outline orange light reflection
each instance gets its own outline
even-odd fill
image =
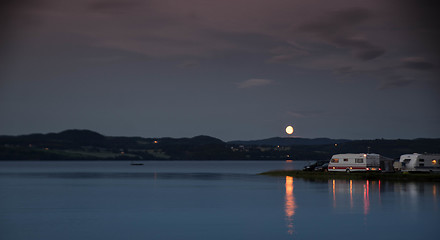
[[[353,189],[352,180],[350,180],[350,204],[351,210],[353,207]]]
[[[367,179],[366,184],[364,184],[364,200],[363,198],[364,202],[364,214],[367,215],[369,211],[369,204],[370,206],[369,198],[369,182]]]
[[[336,208],[336,202],[335,187],[335,181],[333,178],[332,182],[333,196],[333,207]]]
[[[293,193],[293,177],[287,176],[286,175],[285,192],[286,190],[285,201],[285,212],[287,224],[288,231],[287,232],[291,235],[292,235],[294,231],[293,224],[293,217],[295,213],[295,209],[297,208],[295,201],[295,199]]]

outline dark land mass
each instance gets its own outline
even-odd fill
[[[349,142],[350,140],[344,139],[340,139],[318,138],[311,139],[305,138],[287,138],[276,137],[272,138],[264,139],[260,140],[240,141],[231,141],[227,143],[240,145],[253,146],[257,145],[260,146],[285,146],[300,145],[304,146],[319,145],[325,145],[338,144],[346,142]]]
[[[370,180],[403,181],[429,181],[440,182],[440,174],[436,173],[409,173],[393,172],[391,173],[373,172],[345,173],[346,172],[317,172],[311,171],[289,170],[279,170],[277,171],[271,171],[262,173],[259,175],[280,176],[290,176],[295,178],[299,178],[306,179],[313,181],[325,181],[333,179],[361,180]]]
[[[219,139],[207,136],[198,136],[191,138],[154,138],[132,137],[117,137],[105,136],[89,130],[68,130],[58,133],[21,135],[22,136],[0,136],[0,160],[311,160],[328,160],[333,154],[342,153],[374,152],[392,158],[397,159],[403,154],[418,152],[419,153],[440,153],[440,139],[386,140],[387,139],[365,140],[331,139],[325,138],[312,139],[298,138],[273,138],[262,140],[225,142]]]

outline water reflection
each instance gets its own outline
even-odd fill
[[[378,184],[379,196],[379,201],[381,204],[381,180],[378,180]]]
[[[364,184],[364,199],[363,197],[364,214],[367,215],[369,211],[370,202],[369,193],[369,182],[367,179],[366,184]]]
[[[349,207],[353,210],[361,201],[362,205],[363,213],[366,215],[370,212],[370,197],[371,187],[377,184],[380,192],[380,183],[372,182],[368,181],[338,180],[331,180],[331,190],[332,194],[333,208],[342,207],[348,206],[348,200],[349,202]]]
[[[352,184],[353,184],[351,179],[350,181],[350,208],[353,209],[353,188]]]
[[[332,181],[333,196],[333,207],[336,208],[336,193],[335,189],[336,187],[335,180]]]
[[[429,206],[433,206],[432,210],[438,211],[440,207],[438,190],[440,185],[436,183],[410,182],[384,182],[379,180],[375,181],[369,180],[335,180],[333,179],[328,181],[328,189],[329,199],[332,203],[333,209],[337,209],[339,211],[349,211],[355,213],[360,213],[366,216],[371,214],[374,210],[374,208],[379,209],[383,205],[388,205],[385,201],[389,201],[391,193],[400,200],[394,203],[394,207],[400,205],[404,209],[411,212],[418,211],[422,208],[427,206],[425,202],[428,196],[429,202]]]
[[[292,235],[294,233],[293,218],[293,217],[295,213],[295,209],[297,208],[294,195],[293,194],[293,177],[287,176],[286,175],[285,192],[286,190],[285,199],[285,212],[287,224],[288,231],[287,232]]]

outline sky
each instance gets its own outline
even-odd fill
[[[289,124],[295,128],[294,137],[316,138],[320,137],[358,139],[440,138],[440,73],[439,24],[436,18],[435,1],[427,0],[222,0],[37,0],[9,0],[1,6],[0,69],[0,135],[59,132],[68,129],[89,129],[108,136],[185,137],[208,135],[225,140],[251,140],[272,137],[286,137],[285,129]]]

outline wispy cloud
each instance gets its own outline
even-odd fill
[[[305,114],[300,112],[289,111],[286,113],[290,116],[297,118],[305,118],[306,116]]]
[[[430,70],[434,68],[435,66],[434,64],[428,61],[421,57],[408,57],[410,58],[405,58],[401,60],[403,69],[404,68],[407,68],[417,70]]]
[[[103,13],[123,13],[127,11],[142,5],[142,2],[138,0],[123,0],[125,1],[117,0],[109,0],[105,1],[99,0],[101,1],[97,1],[90,3],[89,8],[93,11],[95,11]]]
[[[186,60],[181,63],[177,65],[179,66],[177,67],[184,69],[194,69],[199,67],[200,65],[200,63],[198,61],[194,60]]]
[[[287,115],[288,115],[295,118],[305,118],[317,116],[323,113],[319,111],[287,111]]]
[[[274,80],[266,79],[259,79],[255,78],[253,79],[249,79],[241,82],[237,84],[238,88],[247,88],[260,87],[268,85],[274,82],[272,81]]]
[[[353,55],[357,58],[364,61],[371,60],[379,57],[385,53],[384,49],[369,42],[368,40],[358,36],[357,28],[362,24],[371,18],[372,14],[369,10],[361,8],[353,8],[350,9],[333,12],[324,17],[303,25],[299,27],[299,31],[310,35],[318,41],[323,41],[328,44],[340,48],[346,48],[350,49]]]
[[[256,61],[264,61],[272,65],[281,64],[293,65],[296,69],[333,71],[340,77],[358,79],[372,76],[380,83],[385,77],[381,69],[385,66],[393,68],[391,71],[406,77],[408,69],[413,74],[435,75],[439,65],[438,55],[433,57],[425,53],[406,53],[421,43],[403,38],[405,32],[411,32],[413,36],[421,33],[412,31],[420,27],[407,28],[398,16],[388,15],[389,11],[394,12],[394,3],[391,10],[387,4],[378,4],[381,0],[365,1],[337,0],[330,2],[322,0],[306,1],[297,0],[285,1],[254,0],[216,1],[211,4],[206,5],[204,0],[189,0],[185,1],[173,0],[81,0],[66,2],[51,0],[33,0],[26,4],[11,3],[6,12],[11,12],[23,19],[35,19],[35,21],[17,21],[16,29],[31,29],[38,42],[50,44],[52,40],[62,36],[73,37],[68,41],[77,42],[76,46],[84,46],[100,52],[111,52],[128,57],[146,57],[154,59],[183,61],[176,66],[183,69],[198,68],[201,62],[205,67],[205,59],[214,59],[219,56],[237,56],[236,60],[251,57]],[[236,84],[240,89],[268,85],[272,81],[265,79],[250,79]],[[423,25],[423,32],[437,33],[435,24]],[[119,59],[99,56],[94,61],[116,61]],[[437,47],[436,43],[429,46],[434,54]],[[67,40],[56,40],[60,46]],[[425,57],[403,58],[412,55]],[[398,29],[393,32],[386,29]],[[430,38],[434,43],[437,38]],[[396,87],[403,85],[391,84]],[[23,13],[17,13],[20,8]]]
[[[391,79],[387,81],[382,82],[378,87],[378,89],[382,90],[387,89],[398,88],[410,85],[414,83],[416,81],[408,79],[403,79],[403,78],[401,79]]]
[[[284,46],[279,46],[271,50],[270,53],[274,55],[266,62],[273,63],[289,63],[298,58],[299,57],[307,56],[310,55],[309,49],[293,41],[287,41]]]

